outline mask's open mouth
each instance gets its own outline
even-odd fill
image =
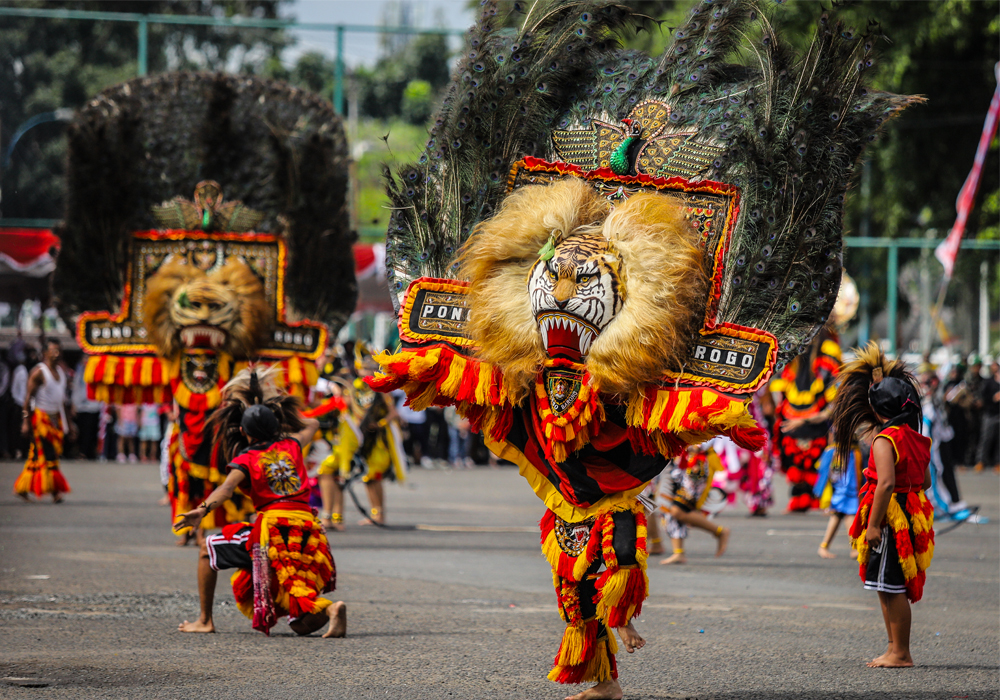
[[[586,356],[593,341],[599,333],[598,329],[586,321],[572,314],[553,311],[545,311],[538,314],[536,318],[547,354],[551,357],[562,356],[573,361],[579,362]]]
[[[183,345],[189,348],[203,348],[220,349],[225,345],[226,339],[226,332],[214,326],[202,325],[194,325],[185,327],[180,330],[180,338]]]

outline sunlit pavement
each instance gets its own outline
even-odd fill
[[[62,505],[22,503],[9,492],[0,502],[0,698],[561,698],[567,693],[544,678],[562,635],[549,570],[539,551],[536,525],[543,507],[513,468],[462,471],[414,470],[408,484],[387,486],[389,523],[427,526],[431,529],[381,531],[355,525],[361,514],[347,510],[348,532],[330,535],[340,583],[336,595],[349,605],[348,639],[296,638],[282,622],[270,639],[254,631],[233,605],[226,576],[220,577],[216,608],[217,635],[187,635],[176,632],[177,622],[197,616],[196,549],[175,547],[167,508],[155,505],[162,494],[156,466],[69,462],[63,467],[73,491]],[[830,562],[815,555],[827,519],[823,514],[783,515],[785,484],[777,478],[778,504],[768,519],[747,518],[742,503],[719,516],[734,531],[727,554],[716,560],[711,536],[694,531],[688,541],[689,564],[679,567],[650,566],[651,596],[637,625],[649,644],[637,654],[618,656],[626,698],[998,698],[1000,671],[1000,475],[960,473],[963,495],[992,520],[988,525],[965,525],[939,538],[923,601],[914,607],[912,651],[918,667],[911,670],[871,670],[863,662],[884,651],[885,635],[875,593],[862,590],[843,529],[831,549],[839,556]],[[0,483],[12,485],[21,465],[1,463]]]

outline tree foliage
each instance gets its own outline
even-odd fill
[[[925,95],[927,104],[912,107],[888,124],[882,137],[869,148],[871,197],[867,202],[857,189],[848,198],[847,234],[863,233],[865,217],[870,217],[869,236],[924,237],[929,228],[933,237],[945,237],[955,220],[955,200],[971,168],[996,82],[995,67],[1000,51],[1000,4],[995,0],[944,0],[933,2],[879,1],[868,0],[838,10],[857,27],[864,28],[871,19],[886,38],[882,43],[876,87],[894,92]],[[967,238],[998,238],[1000,171],[996,138],[984,165],[979,194],[965,233]],[[886,296],[885,250],[857,249],[848,252],[845,263],[872,301],[872,314],[878,313]],[[946,302],[960,309],[974,309],[978,303],[980,253],[961,253]],[[776,13],[779,20],[797,34],[800,45],[806,43],[819,8],[813,2],[795,2]],[[904,265],[921,257],[919,249],[901,249],[900,261]],[[952,327],[952,332],[972,338],[972,327]],[[930,261],[934,277],[940,274],[940,265]],[[996,254],[986,256],[996,270]],[[909,306],[904,295],[901,310],[905,313]],[[997,291],[994,287],[992,308],[996,308]]]
[[[449,82],[448,51],[447,37],[439,34],[423,34],[415,37],[400,50],[383,56],[372,68],[361,67],[355,70],[353,76],[358,93],[360,114],[380,120],[403,116],[412,123],[423,124],[433,111],[441,91]],[[430,93],[426,93],[426,88],[418,84],[410,87],[412,81],[420,81],[429,85]],[[404,114],[404,102],[407,106]]]
[[[0,142],[5,150],[17,127],[35,115],[63,108],[78,108],[103,89],[136,76],[138,49],[137,24],[126,22],[10,17],[0,17]],[[150,73],[181,69],[261,73],[269,62],[289,42],[280,30],[152,24],[148,25],[148,66]],[[46,123],[33,128],[18,143],[10,165],[2,172],[0,210],[5,217],[58,218],[63,214],[65,144],[63,123]],[[231,16],[277,18],[280,5],[287,0],[75,0],[55,2],[1,0],[0,5],[157,14]]]

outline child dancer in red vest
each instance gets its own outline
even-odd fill
[[[309,485],[301,447],[311,441],[318,427],[318,420],[301,417],[299,399],[282,394],[275,386],[268,373],[244,369],[223,390],[223,405],[213,414],[210,425],[216,437],[218,461],[229,471],[225,482],[195,509],[181,515],[174,529],[196,528],[206,514],[224,505],[237,487],[250,496],[257,515],[254,523],[234,523],[206,539],[202,546],[198,572],[201,613],[197,621],[181,623],[181,632],[215,632],[212,610],[218,570],[237,569],[231,582],[238,607],[252,622],[254,628],[267,634],[281,616],[288,616],[291,629],[299,635],[308,635],[328,624],[324,637],[343,637],[346,633],[346,608],[343,602],[333,602],[319,595],[335,589],[336,571],[323,528],[309,504]]]
[[[919,434],[921,419],[920,399],[914,378],[900,360],[888,361],[874,342],[858,352],[858,359],[843,367],[834,418],[835,432],[842,436],[856,435],[858,430],[876,430],[861,492],[860,507],[850,530],[853,546],[857,549],[864,588],[878,592],[888,637],[888,650],[867,664],[871,667],[913,667],[909,644],[911,620],[910,602],[917,602],[922,596],[925,574],[934,553],[933,510],[923,491],[930,486],[930,440]],[[849,459],[850,439],[838,442],[838,457],[843,464]]]

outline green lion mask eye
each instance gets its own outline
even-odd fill
[[[178,295],[177,300],[177,304],[182,308],[186,309],[191,308],[191,304],[190,300],[186,291],[183,291]]]

